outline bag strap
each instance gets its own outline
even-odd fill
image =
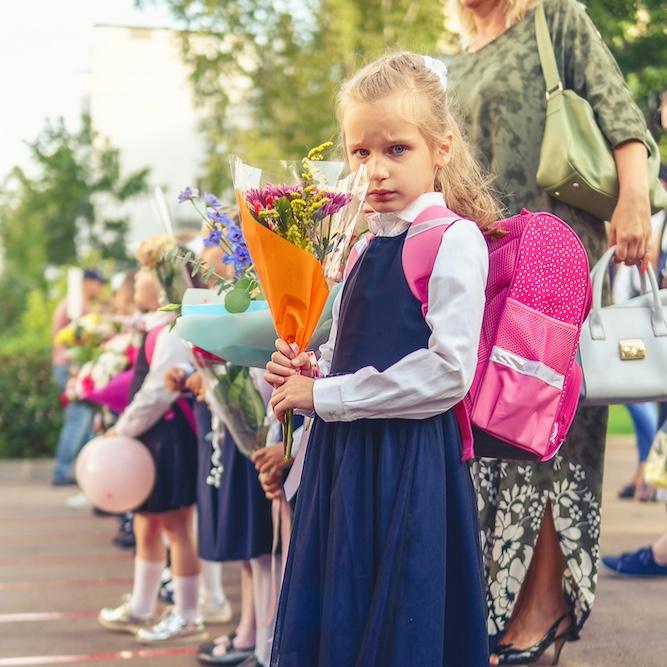
[[[540,61],[546,88],[546,95],[547,101],[553,93],[564,90],[561,80],[545,14],[544,5],[541,1],[537,6],[534,13],[536,34],[539,57]]]
[[[165,326],[158,326],[153,329],[148,333],[146,337],[145,348],[145,353],[146,359],[149,365],[151,365],[158,336],[164,327]]]

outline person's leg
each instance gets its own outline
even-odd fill
[[[636,435],[639,460],[633,483],[635,487],[635,499],[646,501],[651,499],[655,492],[645,484],[645,463],[648,457],[652,443],[659,426],[655,403],[642,403],[640,404],[631,404],[627,406],[632,418]]]
[[[211,651],[214,656],[224,655],[233,652],[248,650],[255,648],[256,632],[256,626],[252,571],[249,561],[243,561],[241,568],[241,609],[239,623],[235,631],[232,644],[228,635],[223,635],[215,640],[216,647]]]
[[[255,654],[261,665],[268,665],[271,653],[271,646],[277,609],[277,599],[278,591],[272,591],[272,584],[277,587],[278,581],[272,581],[271,569],[272,559],[276,557],[275,570],[277,574],[280,570],[279,556],[273,556],[265,555],[250,561],[252,576],[253,590],[256,624],[256,633]],[[272,617],[268,619],[268,614],[272,611]],[[270,609],[272,602],[274,606],[273,610]]]
[[[658,427],[658,417],[656,411],[656,407],[654,403],[641,403],[639,404],[628,404],[627,407],[632,418],[637,439],[637,445],[640,464],[645,463]]]
[[[165,560],[165,550],[162,535],[162,515],[156,514],[139,514],[134,514],[134,528],[136,543],[134,566],[135,573],[130,605],[133,615],[142,618],[154,615],[159,590],[162,571]]]
[[[667,532],[665,532],[652,546],[653,555],[655,560],[658,565],[663,567],[667,565]]]
[[[200,559],[201,576],[200,587],[200,597],[203,603],[215,606],[220,606],[225,602],[226,598],[222,583],[222,563],[215,561],[211,561]]]
[[[64,421],[57,445],[55,466],[53,474],[53,484],[60,484],[68,483],[72,478],[72,465],[80,450],[91,437],[94,418],[94,411],[92,407],[82,402],[76,401],[69,404],[64,410]]]
[[[188,622],[194,622],[198,616],[199,561],[196,552],[192,530],[192,508],[184,508],[179,510],[164,513],[164,526],[170,547],[171,557],[171,569],[173,578],[175,610]]]
[[[137,541],[137,547],[134,563],[134,574],[132,594],[116,608],[104,608],[99,612],[98,621],[103,627],[116,632],[127,632],[134,634],[153,623],[161,573],[164,561],[164,547],[162,541],[160,515],[136,514],[135,519],[135,530]]]
[[[563,593],[563,576],[565,568],[565,562],[555,528],[551,506],[548,502],[545,508],[539,535],[530,566],[522,587],[511,619],[501,641],[504,645],[511,644],[519,648],[528,648],[543,638],[547,631],[559,617],[567,613],[568,606]],[[570,623],[569,618],[562,621],[559,633],[564,631]],[[497,664],[496,659],[492,656],[491,664]]]

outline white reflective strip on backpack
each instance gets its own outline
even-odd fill
[[[445,225],[449,225],[456,221],[462,219],[458,217],[443,217],[445,218],[440,218],[421,223],[411,225],[406,236],[406,240],[418,234],[428,231],[433,228]]]
[[[499,347],[495,346],[491,350],[490,361],[503,365],[525,375],[534,377],[552,386],[557,389],[562,390],[564,382],[564,375],[558,372],[546,365],[540,362],[527,359],[519,355]]]

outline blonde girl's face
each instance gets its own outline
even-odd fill
[[[368,167],[370,182],[366,201],[375,211],[384,213],[398,212],[405,208],[421,195],[433,191],[436,171],[447,163],[451,150],[451,137],[447,137],[443,144],[432,150],[418,126],[404,119],[398,111],[398,99],[388,98],[375,103],[356,103],[349,106],[344,113],[342,125],[347,156],[352,171],[362,164]]]

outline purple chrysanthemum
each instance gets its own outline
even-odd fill
[[[335,214],[349,204],[352,199],[352,195],[347,193],[326,193],[326,196],[330,201],[320,209],[320,214],[324,217]]]
[[[282,184],[278,185],[270,184],[260,189],[249,189],[246,194],[246,199],[251,209],[256,213],[263,209],[271,209],[276,199],[283,197],[291,197],[295,194],[303,196],[303,187],[299,184]]]

